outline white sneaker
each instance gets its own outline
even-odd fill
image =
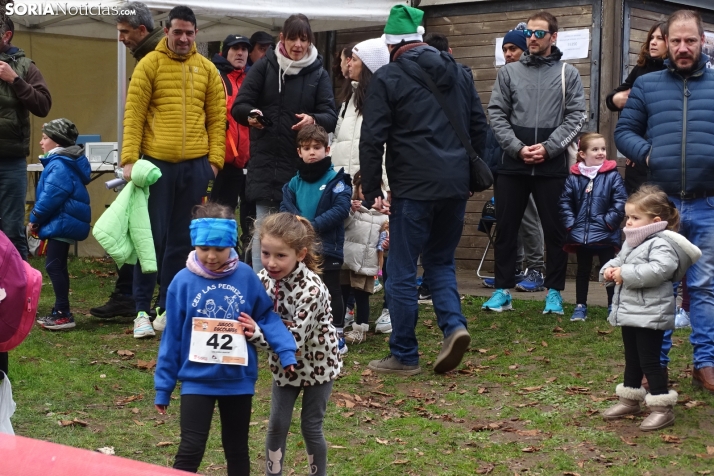
[[[154,328],[152,326],[149,316],[146,312],[140,311],[137,317],[134,321],[134,338],[142,338],[151,337],[155,336]]]
[[[390,315],[389,310],[385,308],[379,317],[376,322],[375,331],[377,333],[383,333],[388,334],[392,332],[391,318]]]
[[[354,310],[347,309],[345,314],[343,328],[345,329],[348,327],[352,326],[354,322]]]
[[[374,284],[374,293],[378,293],[379,292],[383,289],[383,285],[380,282],[378,278],[376,278]]]
[[[154,330],[159,332],[163,332],[166,326],[166,313],[165,309],[164,312],[160,314],[159,313],[159,309],[158,307],[156,311],[157,316],[154,320],[153,323],[153,328]]]
[[[362,342],[366,339],[366,334],[369,329],[369,324],[360,324],[354,323],[352,326],[352,331],[345,334],[345,342],[352,344],[358,344]]]

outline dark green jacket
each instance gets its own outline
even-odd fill
[[[51,107],[51,96],[43,77],[30,58],[27,58],[22,50],[12,46],[0,54],[0,61],[7,63],[18,74],[18,78],[11,84],[0,80],[0,160],[12,158],[24,158],[28,156],[30,151],[30,121],[29,116],[30,112],[39,117],[46,117]]]
[[[156,47],[160,41],[165,35],[163,29],[160,27],[156,27],[152,32],[139,43],[134,51],[132,51],[132,55],[136,60],[138,62],[145,56],[149,53],[155,50]]]

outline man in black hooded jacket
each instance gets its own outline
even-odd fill
[[[414,331],[418,316],[416,278],[418,254],[423,253],[423,267],[428,275],[438,324],[444,334],[442,349],[434,365],[435,372],[442,373],[457,368],[470,342],[456,285],[455,253],[463,228],[466,202],[469,197],[469,155],[436,98],[422,76],[422,70],[432,79],[453,111],[459,125],[469,135],[472,146],[480,153],[484,145],[487,129],[485,114],[469,73],[447,53],[438,51],[422,42],[422,11],[402,5],[393,6],[383,37],[390,50],[391,63],[375,72],[367,91],[360,142],[360,167],[363,179],[362,188],[367,203],[390,216],[390,252],[387,281],[393,330],[390,336],[390,356],[370,362],[369,367],[377,372],[412,375],[420,372],[417,340]],[[391,190],[391,204],[383,199],[381,193],[382,157],[385,143],[387,173]]]

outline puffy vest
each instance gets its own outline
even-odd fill
[[[22,104],[10,84],[4,81],[0,81],[0,158],[12,158],[27,157],[30,152],[30,123],[29,112]],[[33,61],[26,57],[23,51],[18,49],[14,54],[0,53],[0,61],[7,63],[23,80]]]

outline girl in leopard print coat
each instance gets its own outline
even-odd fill
[[[327,466],[327,446],[321,429],[333,382],[339,374],[342,365],[336,330],[331,321],[330,297],[327,288],[318,275],[319,265],[315,232],[307,219],[288,213],[279,213],[268,216],[256,227],[261,244],[261,259],[264,267],[259,276],[278,313],[295,338],[297,345],[295,372],[287,373],[280,365],[278,357],[271,350],[269,363],[273,378],[270,419],[266,441],[266,475],[281,474],[287,436],[296,399],[302,390],[301,426],[307,452],[310,475],[325,475]],[[256,325],[252,341],[259,347],[270,349]]]

